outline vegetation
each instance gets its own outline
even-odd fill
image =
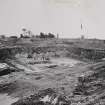
[[[31,30],[28,30],[24,28],[22,30],[22,34],[20,34],[20,38],[28,38],[35,37],[35,36],[32,32]],[[42,32],[41,31],[40,35],[36,35],[36,38],[45,38],[43,39],[48,38],[55,38],[55,35],[51,33],[46,34]]]
[[[36,37],[43,38],[55,38],[55,35],[51,33],[45,34],[41,32],[39,36]]]

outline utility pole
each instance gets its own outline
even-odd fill
[[[81,19],[80,21],[80,25],[81,35],[81,39],[85,39],[84,34],[84,29],[83,24]]]

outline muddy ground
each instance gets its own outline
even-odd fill
[[[105,83],[104,77],[105,75],[105,65],[104,67],[105,62],[91,63],[81,61],[73,59],[62,57],[64,58],[52,58],[50,62],[38,64],[29,64],[29,59],[25,58],[20,58],[12,60],[7,60],[8,65],[12,66],[16,69],[15,70],[1,76],[0,77],[0,100],[4,100],[5,101],[0,101],[0,105],[11,105],[105,105],[105,89],[104,91]]]
[[[40,90],[52,89],[56,94],[58,96],[68,96],[72,95],[74,88],[78,81],[77,79],[79,74],[80,75],[83,71],[84,73],[84,68],[87,63],[84,63],[84,62],[72,59],[64,58],[54,58],[56,59],[52,59],[50,63],[40,64],[39,64],[29,65],[31,64],[25,65],[26,62],[23,62],[23,59],[21,63],[19,60],[16,60],[8,61],[10,65],[10,62],[12,66],[14,65],[15,67],[20,69],[20,70],[13,72],[0,76],[0,93],[3,94],[7,94],[12,97],[14,98],[23,99],[27,97],[30,97],[30,95],[39,94],[37,93],[41,91]],[[20,103],[19,105],[21,105]],[[47,93],[46,94],[47,96]]]

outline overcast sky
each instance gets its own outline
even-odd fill
[[[49,33],[47,32],[52,32],[56,34],[58,33],[62,37],[78,37],[82,35],[83,34],[87,37],[98,38],[102,39],[104,38],[105,40],[105,11],[104,13],[105,7],[105,0],[0,0],[0,34],[4,34],[13,35],[21,33],[21,29],[24,28],[30,29],[35,34],[39,34],[40,32],[44,32]],[[83,25],[83,29],[81,32],[81,22]]]

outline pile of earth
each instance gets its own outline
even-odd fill
[[[17,72],[20,71],[11,65],[9,65],[6,63],[0,63],[0,76],[7,75],[13,72]]]
[[[39,91],[37,94],[32,95],[29,97],[21,99],[18,101],[12,104],[13,105],[70,105],[70,101],[66,98],[66,96],[59,94],[58,95],[55,89],[47,88],[49,89]]]
[[[90,73],[86,73],[89,75],[85,75],[78,78],[78,83],[73,92],[74,96],[73,100],[72,98],[73,102],[75,98],[76,101],[74,102],[79,103],[81,103],[78,105],[105,105],[105,62],[100,62],[90,67],[90,69],[93,71]],[[87,72],[89,72],[88,70]]]

